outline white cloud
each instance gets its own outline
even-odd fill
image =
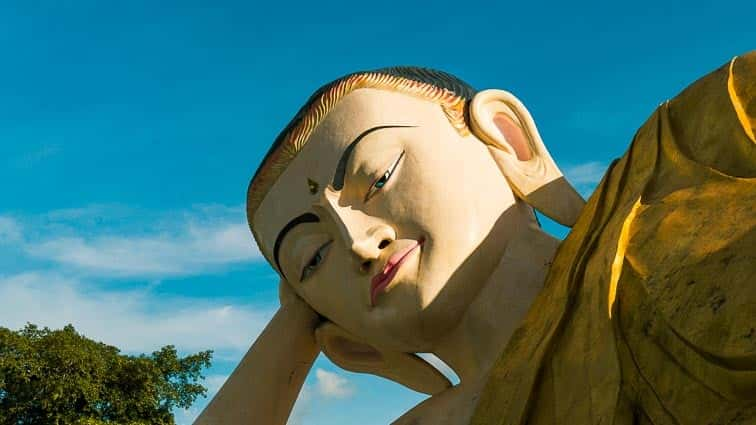
[[[328,398],[347,398],[354,394],[354,388],[347,379],[335,373],[326,371],[321,368],[316,369],[317,389],[319,395]]]
[[[181,235],[154,235],[143,237],[117,236],[98,236],[90,238],[74,237],[62,237],[26,245],[26,251],[32,256],[49,260],[99,275],[112,275],[118,277],[183,275],[196,273],[220,265],[250,261],[259,257],[246,224],[224,224],[205,227],[189,224]]]
[[[13,329],[22,328],[27,321],[52,328],[60,328],[70,322],[81,333],[92,339],[116,346],[126,352],[137,353],[150,352],[170,343],[182,351],[215,350],[217,355],[238,359],[260,332],[273,314],[273,308],[257,308],[247,305],[235,305],[217,301],[201,300],[162,295],[158,297],[146,290],[125,291],[121,290],[104,291],[75,279],[54,273],[29,272],[5,277],[0,276],[0,309],[3,326]]]
[[[112,205],[92,205],[87,207],[52,211],[37,217],[26,218],[28,233],[22,236],[18,220],[0,216],[0,239],[17,243],[20,251],[36,259],[55,263],[68,269],[103,277],[161,277],[199,274],[229,265],[253,261],[261,258],[245,220],[243,206],[233,208],[215,205],[198,206],[188,211],[158,214]]]
[[[574,165],[568,166],[564,168],[564,174],[570,182],[576,185],[596,185],[602,178],[607,168],[607,164],[595,161]]]
[[[22,231],[21,226],[16,220],[11,217],[4,216],[0,216],[0,243],[15,243],[21,240],[22,236]]]

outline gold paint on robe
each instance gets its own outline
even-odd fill
[[[637,133],[626,155],[613,163],[570,234],[559,249],[544,288],[492,370],[471,423],[482,425],[507,424],[756,424],[756,145],[753,138],[756,122],[756,52],[750,52],[696,82],[671,101],[662,104]]]

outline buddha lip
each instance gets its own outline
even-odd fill
[[[410,246],[392,255],[386,263],[382,271],[373,277],[370,290],[371,306],[375,306],[375,302],[378,294],[386,288],[398,271],[401,265],[409,255],[413,251],[424,243],[424,238],[422,238]]]

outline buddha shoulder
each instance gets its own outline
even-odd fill
[[[658,123],[662,126],[653,135],[658,147],[653,172],[641,191],[637,212],[630,226],[626,260],[630,269],[624,285],[634,289],[629,281],[636,280],[646,302],[688,343],[711,355],[729,358],[756,352],[756,333],[753,328],[756,318],[756,268],[756,213],[756,141],[753,137],[756,91],[753,80],[756,76],[756,52],[738,58],[693,85],[660,109]]]

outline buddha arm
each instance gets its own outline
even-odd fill
[[[310,369],[319,351],[314,338],[314,330],[319,320],[317,314],[303,302],[289,302],[282,306],[257,339],[220,390],[196,421],[195,425],[238,424],[285,424],[306,376]]]

